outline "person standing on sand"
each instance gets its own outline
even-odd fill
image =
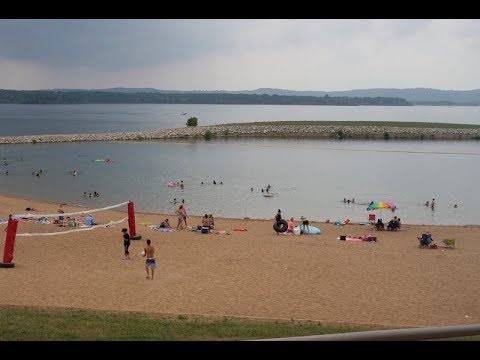
[[[122,230],[124,242],[124,248],[125,260],[130,259],[129,252],[130,240],[130,236],[126,228],[123,228]]]
[[[147,244],[144,248],[144,250],[146,258],[146,263],[145,267],[147,274],[146,278],[150,280],[150,275],[149,271],[151,268],[151,280],[153,280],[154,276],[154,270],[156,266],[156,264],[154,256],[154,248],[151,244],[151,240],[147,238],[146,243]]]
[[[282,216],[281,211],[279,208],[278,211],[275,217],[275,221],[278,222],[282,220]]]
[[[302,227],[302,233],[310,234],[309,227],[309,221],[306,217],[302,216],[301,217],[303,229]]]
[[[178,222],[177,223],[177,230],[182,230],[183,228],[183,223],[185,223],[185,227],[187,226],[187,222],[186,220],[187,216],[186,211],[183,205],[183,204],[179,206],[180,207],[176,210],[175,214],[176,212]]]
[[[60,214],[64,214],[64,210],[63,209],[62,204],[60,204],[58,210],[56,211]],[[61,215],[58,218],[58,222],[63,225],[64,217],[65,216]]]
[[[181,205],[183,216],[183,221],[185,225],[186,228],[187,226],[187,215],[186,210],[183,204]]]

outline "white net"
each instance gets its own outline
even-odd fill
[[[31,220],[46,220],[50,218],[57,218],[61,216],[65,219],[78,215],[89,214],[97,212],[109,210],[123,206],[128,204],[129,201],[121,203],[102,208],[78,211],[76,212],[65,213],[43,214],[32,214],[28,213],[24,214],[16,214],[12,216],[14,219]],[[97,224],[90,226],[83,225],[79,228],[62,231],[34,233],[17,233],[16,236],[48,236],[61,235],[76,232],[86,231],[90,231],[99,228],[104,228],[112,226],[120,223],[128,219],[128,217],[125,217],[119,220],[114,220],[107,223]]]
[[[63,213],[60,215],[65,216],[70,216],[77,215],[94,213],[96,212],[108,210],[126,205],[130,202],[127,201],[119,204],[97,209],[87,210],[69,213]],[[58,217],[60,213],[50,214],[32,214],[28,213],[26,214],[19,214],[13,215],[13,218],[36,219],[43,218],[47,218]]]

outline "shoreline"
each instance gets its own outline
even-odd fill
[[[34,204],[44,204],[48,206],[58,207],[61,204],[76,209],[72,212],[79,211],[95,210],[95,208],[79,204],[67,203],[61,203],[57,201],[45,200],[34,198],[18,197],[10,194],[0,193],[0,206],[4,201],[2,200],[7,199],[9,203],[11,202],[16,202],[20,200]],[[444,227],[448,228],[452,227],[469,228],[480,228],[480,224],[421,224],[403,223],[401,225],[425,228]],[[215,216],[215,219],[221,219],[227,221],[254,221],[273,222],[274,215],[272,218],[242,217],[227,217]],[[169,213],[163,212],[143,211],[138,211],[136,204],[135,212],[144,216],[159,216],[160,218],[167,217],[177,217],[173,212]],[[310,220],[313,225],[317,224],[324,225],[331,225],[335,222],[327,222],[319,220]],[[204,214],[188,214],[189,219],[190,217],[201,220]],[[349,225],[365,226],[366,222],[351,222]],[[25,213],[25,209],[17,211],[17,214]],[[124,211],[112,209],[111,212],[122,212]],[[110,204],[105,206],[111,206],[116,204]],[[26,207],[30,207],[27,203]],[[2,217],[6,217],[4,213]],[[296,219],[298,223],[300,219]],[[36,206],[30,206],[34,208]]]
[[[176,215],[136,212],[136,227],[143,240],[130,243],[131,260],[124,261],[121,228],[128,226],[126,222],[111,227],[54,236],[17,236],[14,257],[15,269],[0,269],[0,279],[9,291],[0,293],[0,305],[90,309],[165,314],[185,314],[212,317],[222,317],[307,320],[331,324],[355,324],[390,327],[410,327],[472,324],[480,322],[479,289],[478,284],[480,245],[480,226],[422,225],[402,224],[401,231],[375,231],[366,225],[350,224],[343,226],[313,221],[312,225],[321,228],[322,235],[278,236],[272,229],[273,220],[215,218],[215,228],[226,232],[218,234],[201,234],[190,231],[159,232],[148,228],[147,224],[159,224],[166,215],[176,227]],[[24,213],[27,206],[39,209],[35,214],[56,213],[59,203],[0,195],[1,217]],[[145,279],[144,259],[139,255],[146,239],[151,239],[156,249],[157,267],[154,281]],[[417,235],[428,229],[439,246],[444,238],[456,238],[456,249],[419,249]],[[62,232],[64,228],[21,221],[17,233]],[[340,234],[357,236],[370,233],[378,238],[378,242],[353,242],[336,240]],[[118,209],[94,213],[95,221],[104,224],[121,217]],[[82,207],[63,205],[64,212],[85,211]],[[188,216],[189,225],[200,225],[200,216]],[[243,227],[248,231],[233,231]]]
[[[480,128],[430,128],[383,126],[371,126],[367,125],[361,126],[325,125],[282,125],[280,121],[275,125],[239,125],[233,124],[161,129],[138,132],[125,132],[88,134],[29,135],[0,137],[0,144],[50,143],[69,142],[106,141],[132,141],[178,139],[193,139],[228,138],[254,137],[265,138],[284,138],[301,139],[305,138],[316,139],[347,139],[370,140],[416,140],[420,141],[431,140],[456,140],[467,141],[480,139]]]

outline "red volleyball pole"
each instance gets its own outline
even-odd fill
[[[0,265],[0,267],[14,267],[14,263],[12,263],[14,250],[14,247],[16,235],[18,223],[18,220],[12,219],[12,215],[9,215],[8,223],[6,231],[7,232],[6,236],[3,261]]]
[[[130,235],[132,237],[136,236],[135,218],[134,203],[131,201],[129,201],[128,206],[128,220]]]

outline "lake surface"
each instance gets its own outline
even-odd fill
[[[186,104],[100,104],[64,105],[0,104],[0,136],[36,135],[45,134],[73,134],[119,132],[132,132],[152,130],[162,128],[172,128],[185,127],[188,117],[197,117],[200,125],[211,125],[237,122],[282,121],[322,121],[403,121],[480,124],[480,106],[447,107],[443,106],[318,106],[284,105],[208,105]]]
[[[22,144],[0,146],[0,157],[7,159],[7,165],[0,163],[0,193],[9,195],[83,205],[92,209],[133,200],[138,211],[173,213],[179,204],[173,204],[174,197],[179,201],[184,199],[187,212],[196,215],[211,213],[219,217],[272,219],[279,207],[285,217],[298,219],[303,215],[314,221],[350,219],[355,222],[367,221],[369,212],[365,210],[369,202],[378,200],[391,201],[398,206],[398,211],[380,210],[372,212],[386,220],[397,214],[405,224],[480,224],[480,194],[477,180],[480,175],[480,143],[472,141],[373,141],[333,140],[255,139],[220,139],[208,141],[202,139],[187,141],[163,141],[141,142]],[[184,189],[167,187],[168,182],[183,181],[185,185]],[[264,197],[261,191],[269,183],[274,197]],[[99,198],[82,197],[84,191],[101,193]],[[437,202],[434,211],[422,204],[433,199]],[[355,199],[355,204],[343,204],[343,198]],[[96,162],[95,159],[114,159],[112,163]],[[44,170],[42,176],[31,176],[40,169]],[[8,210],[3,210],[0,217],[6,217]],[[79,172],[77,176],[69,175],[72,170]],[[119,125],[112,120],[112,128]]]

